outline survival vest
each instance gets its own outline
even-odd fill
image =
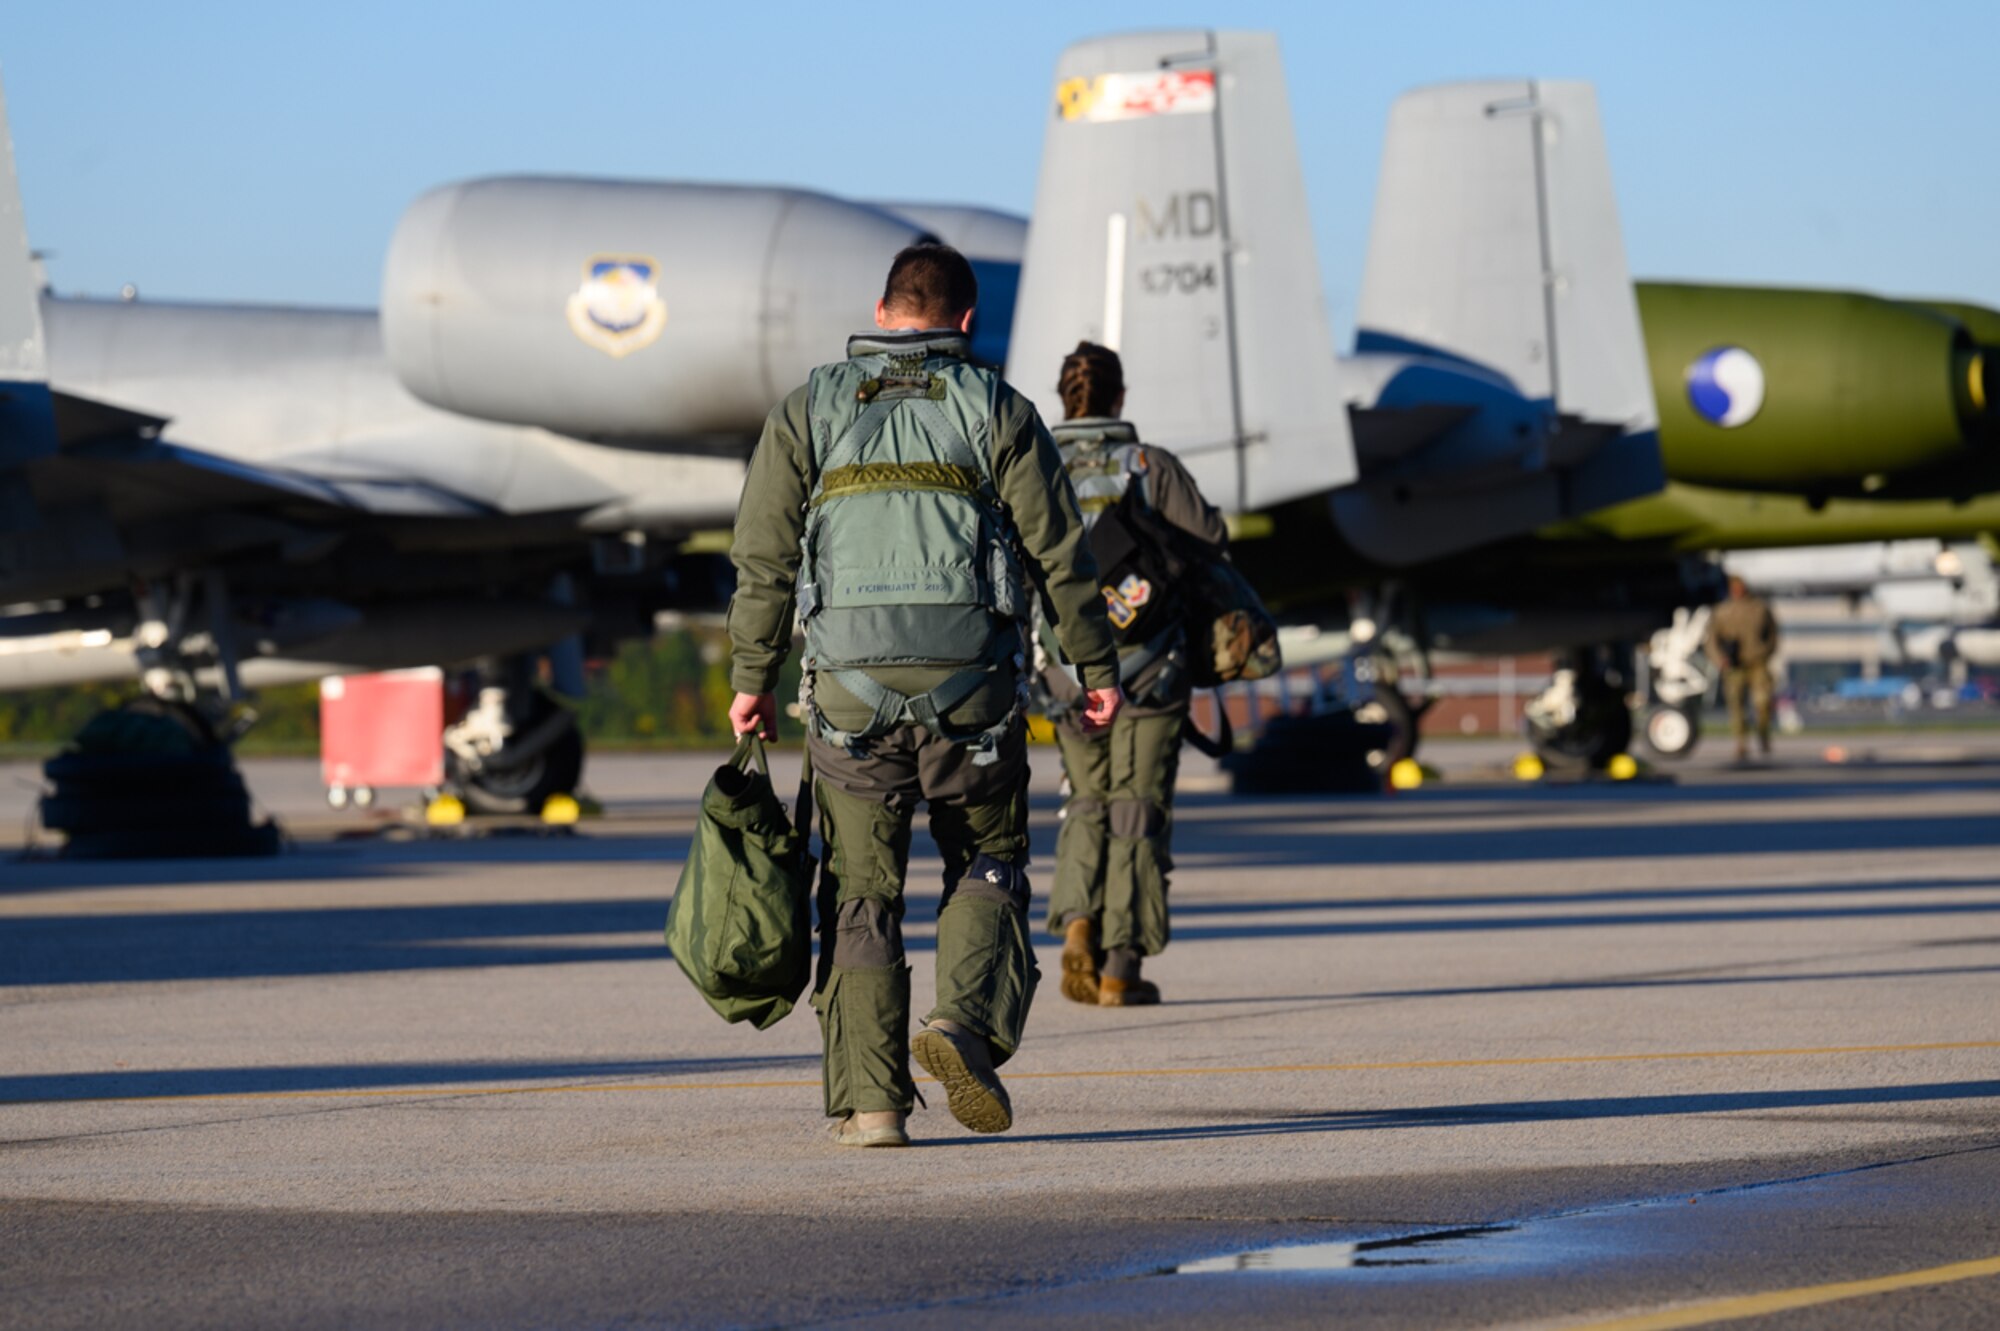
[[[1015,714],[983,732],[948,733],[941,718],[1002,669],[1024,676],[1020,621],[1028,610],[1015,530],[998,496],[990,453],[999,376],[967,362],[964,338],[936,333],[854,337],[848,344],[849,359],[814,370],[807,385],[813,471],[804,531],[798,608],[806,636],[804,702],[813,731],[826,741],[858,752],[865,741],[902,724],[919,724],[940,737],[979,748],[975,763],[990,763]],[[832,729],[811,699],[815,674],[832,679],[875,712],[867,725],[851,733]],[[868,667],[953,666],[956,671],[929,692],[906,697],[869,676]]]

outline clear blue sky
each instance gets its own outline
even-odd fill
[[[2000,302],[2000,175],[1993,158],[2000,15],[1990,0],[1853,3],[1227,3],[796,4],[300,3],[104,3],[15,0],[0,31],[0,57],[31,231],[60,290],[108,294],[129,280],[146,296],[373,305],[384,246],[400,210],[425,187],[450,178],[511,171],[798,184],[858,197],[931,198],[1029,210],[1055,55],[1077,37],[1126,28],[1214,24],[1275,30],[1282,40],[1329,306],[1344,335],[1359,282],[1385,111],[1396,93],[1417,84],[1495,74],[1587,78],[1598,85],[1636,275],[1823,285]],[[929,125],[927,145],[912,143],[911,124]]]

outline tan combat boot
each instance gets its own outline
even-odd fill
[[[1122,949],[1107,957],[1107,963],[1099,978],[1098,1005],[1107,1007],[1156,1005],[1162,1000],[1158,986],[1140,977],[1141,960],[1134,950]]]
[[[1062,964],[1061,993],[1071,1001],[1088,1005],[1098,1005],[1101,1000],[1095,922],[1087,917],[1078,917],[1068,921],[1061,960]]]
[[[954,1021],[937,1018],[913,1035],[910,1050],[915,1061],[944,1087],[950,1112],[965,1127],[976,1133],[1000,1133],[1012,1126],[1011,1101],[995,1070],[986,1040]]]
[[[829,1137],[838,1146],[867,1148],[906,1147],[911,1143],[905,1128],[905,1115],[896,1111],[853,1112],[830,1127]]]

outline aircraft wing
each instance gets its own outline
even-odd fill
[[[69,446],[37,470],[53,471],[56,463],[73,463],[74,475],[63,488],[73,493],[79,483],[126,508],[137,506],[157,511],[246,506],[273,509],[295,519],[330,521],[345,517],[444,518],[485,517],[497,512],[491,506],[434,485],[399,478],[335,477],[248,463],[160,439],[125,434]]]

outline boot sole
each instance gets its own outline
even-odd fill
[[[1100,979],[1095,959],[1090,953],[1065,949],[1061,957],[1063,972],[1059,988],[1066,999],[1082,1004],[1097,1005],[1100,998]]]
[[[911,1052],[915,1062],[944,1086],[950,1111],[958,1122],[975,1133],[992,1134],[1007,1131],[1012,1125],[1010,1105],[976,1077],[951,1039],[941,1032],[925,1029],[912,1037]]]
[[[891,1129],[874,1129],[842,1135],[837,1130],[829,1135],[833,1145],[844,1148],[863,1149],[902,1148],[910,1145],[910,1140],[905,1132]]]
[[[1115,993],[1109,990],[1100,990],[1096,1002],[1101,1006],[1117,1007],[1132,1006],[1156,1006],[1161,1002],[1158,989],[1149,989],[1138,992],[1126,991]]]

